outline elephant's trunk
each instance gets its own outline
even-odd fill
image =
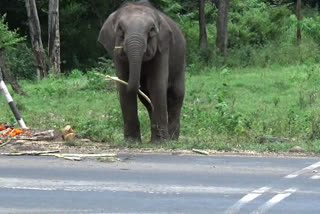
[[[126,45],[126,50],[129,62],[129,77],[128,92],[137,94],[140,84],[141,66],[145,47],[144,40],[142,36],[137,34],[132,34],[128,39]]]

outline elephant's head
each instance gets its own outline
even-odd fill
[[[98,41],[110,52],[113,53],[113,57],[117,57],[124,61],[129,61],[129,79],[128,92],[137,93],[140,83],[140,75],[142,62],[151,60],[158,52],[161,53],[167,50],[171,42],[173,42],[171,28],[161,13],[160,13],[155,9],[146,1],[142,1],[137,3],[128,3],[124,5],[119,9],[108,17],[101,30]]]

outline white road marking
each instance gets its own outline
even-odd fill
[[[87,191],[100,192],[106,191],[121,192],[138,192],[158,194],[171,194],[194,193],[224,194],[244,194],[252,190],[246,187],[242,188],[232,187],[208,186],[186,185],[151,184],[128,182],[98,181],[82,180],[54,180],[40,179],[18,178],[10,178],[0,177],[0,188],[28,190],[49,191],[68,191],[83,192]]]
[[[246,204],[260,196],[265,192],[272,188],[269,187],[262,187],[256,190],[255,190],[241,198],[241,199],[232,206],[226,210],[225,214],[232,214],[236,213]]]
[[[74,213],[89,214],[103,214],[100,212],[95,212],[94,210],[82,209],[65,209],[47,208],[32,208],[28,207],[27,209],[25,208],[9,207],[0,207],[0,214],[45,214],[43,213],[50,214],[54,214],[69,213],[76,214]]]
[[[280,202],[291,195],[292,193],[296,192],[297,189],[293,188],[289,188],[283,192],[276,195],[264,204],[261,206],[256,210],[251,213],[252,214],[262,214],[267,212],[267,211],[278,203]]]
[[[285,177],[285,178],[289,178],[289,179],[297,177],[302,174],[315,169],[319,167],[320,167],[320,161],[316,163],[304,168],[293,173],[286,176]]]
[[[66,213],[71,214],[69,213],[76,214],[80,213],[83,214],[132,214],[164,214],[164,212],[159,212],[155,211],[151,212],[113,212],[103,211],[99,211],[88,209],[67,209],[47,208],[28,208],[26,211],[26,208],[1,208],[0,206],[0,214],[44,214],[42,213],[51,214],[57,214]],[[169,213],[176,214],[181,214],[181,212],[171,212]]]
[[[320,179],[320,173],[318,173],[314,175],[310,178],[315,180],[317,179]]]

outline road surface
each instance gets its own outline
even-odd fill
[[[104,163],[91,160],[86,160],[78,162],[59,159],[51,157],[14,157],[0,156],[0,213],[10,214],[25,213],[35,214],[40,213],[153,213],[212,213],[231,214],[235,213],[252,214],[264,213],[281,214],[291,213],[320,214],[320,158],[301,158],[255,157],[216,155],[209,156],[189,155],[136,154],[122,154],[118,156],[125,161],[112,163]]]

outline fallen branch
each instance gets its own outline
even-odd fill
[[[209,152],[203,150],[193,149],[192,150],[193,152],[204,155],[209,155]]]
[[[7,141],[0,144],[0,147],[2,147],[10,143],[12,141],[10,140]]]
[[[92,157],[90,158],[105,157],[114,157],[117,155],[112,153],[108,154],[70,154],[66,153],[56,154],[50,153],[52,154],[45,153],[43,154],[39,154],[42,156],[51,156],[68,157],[74,157],[87,158]]]
[[[67,160],[76,161],[81,161],[82,159],[83,158],[75,157],[61,157]]]
[[[80,161],[83,159],[80,157],[74,157],[66,156],[59,154],[41,154],[41,156],[53,156],[58,158],[62,158],[68,160],[76,161]]]
[[[58,158],[62,158],[68,160],[76,161],[80,161],[84,158],[105,158],[111,161],[115,161],[119,159],[116,158],[116,154],[112,153],[96,154],[74,154],[62,153],[58,153],[61,151],[57,150],[52,150],[54,151],[28,151],[22,152],[4,153],[0,153],[0,155],[13,156],[21,156],[25,155],[38,156],[53,156]]]
[[[54,135],[54,130],[46,130],[48,131],[37,132],[32,135],[34,136],[43,136],[50,135]]]
[[[61,151],[58,150],[55,150],[51,151],[29,151],[21,152],[5,153],[0,153],[0,155],[13,156],[18,156],[29,155],[33,156],[44,155],[49,155],[53,153],[57,153]]]
[[[84,158],[107,158],[111,160],[109,161],[115,161],[116,159],[116,154],[70,154],[66,153],[64,154],[40,154],[40,156],[53,156],[58,158],[62,158],[68,160],[76,161],[80,161]]]
[[[54,130],[46,130],[48,131],[37,132],[35,133],[31,136],[27,136],[23,135],[22,136],[18,136],[15,138],[21,140],[38,141],[53,140],[55,139],[55,135]]]

